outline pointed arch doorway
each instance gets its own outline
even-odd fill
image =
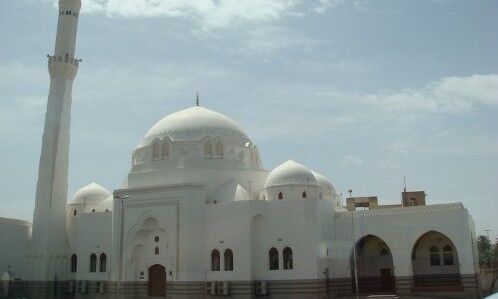
[[[150,297],[162,297],[166,296],[166,270],[164,266],[156,264],[149,268],[148,273],[148,289]]]

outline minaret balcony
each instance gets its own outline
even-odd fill
[[[51,78],[52,77],[62,76],[68,78],[74,78],[77,72],[81,60],[77,59],[66,54],[67,55],[55,55],[53,56],[47,55],[48,59],[48,65]]]

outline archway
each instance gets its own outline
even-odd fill
[[[356,244],[356,264],[358,276],[358,288],[360,293],[394,293],[394,275],[393,258],[390,249],[384,241],[378,237],[373,235],[368,235],[360,239]],[[353,288],[353,292],[355,292],[355,279],[353,254],[351,254],[351,273]]]
[[[414,245],[411,258],[413,273],[413,287],[423,287],[440,288],[461,286],[459,265],[457,249],[453,242],[445,235],[436,231],[429,231],[421,236]]]
[[[156,264],[149,268],[148,273],[148,278],[149,278],[148,282],[149,296],[152,297],[164,297],[166,294],[166,270],[164,266]]]

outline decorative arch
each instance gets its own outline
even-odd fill
[[[279,254],[278,250],[274,247],[272,247],[269,251],[269,270],[279,270]]]
[[[212,141],[210,137],[209,137],[204,140],[203,148],[204,152],[204,157],[207,158],[212,158],[213,154],[213,146]]]
[[[439,247],[434,245],[429,248],[429,253],[430,265],[433,266],[441,266],[440,255]]]
[[[302,198],[306,199],[307,198],[307,194],[306,191],[303,191],[302,196]]]
[[[233,253],[231,249],[226,249],[224,253],[224,270],[227,271],[233,271]]]
[[[161,143],[159,139],[155,139],[152,144],[152,159],[155,160],[159,159],[161,154]]]
[[[164,139],[162,145],[161,157],[164,159],[170,156],[170,144],[169,139]]]
[[[218,250],[217,249],[213,249],[211,253],[211,271],[220,271],[220,254]]]
[[[90,256],[90,272],[96,272],[97,266],[97,257],[95,253],[92,253]]]
[[[461,286],[461,280],[457,248],[448,236],[438,231],[432,230],[426,232],[419,237],[413,246],[411,259],[413,274],[413,284],[415,288],[420,287],[440,287],[453,286],[451,287]]]
[[[146,155],[146,151],[142,148],[139,148],[135,150],[132,156],[132,161],[133,165],[136,165],[144,161]]]
[[[167,234],[165,230],[160,226],[158,221],[155,215],[149,210],[140,215],[137,220],[133,227],[128,231],[127,236],[127,240],[137,240],[139,239],[144,242],[151,233],[155,234],[152,236],[160,235],[162,240],[167,241]],[[131,254],[131,251],[136,244],[128,243],[132,245],[128,249],[128,254]]]
[[[77,271],[77,255],[75,254],[74,253],[71,257],[70,272],[72,273],[76,273]]]
[[[293,253],[291,248],[289,247],[285,247],[283,250],[283,266],[284,270],[289,270],[293,269]]]
[[[451,245],[447,245],[443,247],[443,265],[454,265],[453,247]]]
[[[106,272],[107,266],[107,257],[105,253],[101,253],[99,260],[99,272]]]
[[[142,225],[142,229],[147,230],[155,230],[159,228],[159,224],[157,219],[154,217],[149,217],[144,220]]]
[[[386,293],[394,293],[394,268],[393,257],[390,249],[386,242],[379,237],[371,234],[363,236],[355,243],[356,257],[356,267],[358,278],[358,288],[360,293],[373,293],[377,292]],[[353,284],[352,288],[355,290],[355,268],[353,250],[352,248],[350,261],[352,282]]]
[[[221,159],[222,158],[223,158],[224,151],[224,147],[223,142],[219,139],[217,139],[214,146],[215,150],[215,158]]]
[[[145,270],[145,247],[141,244],[139,244],[134,247],[132,251],[131,258],[129,259],[130,265],[134,273],[134,275],[135,279],[139,279],[141,273],[141,272]]]
[[[278,194],[278,199],[281,200],[283,199],[283,194],[284,193],[280,192]]]

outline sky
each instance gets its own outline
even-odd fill
[[[76,56],[83,59],[73,89],[69,182],[69,201],[76,190],[91,182],[96,182],[110,190],[118,188],[131,168],[131,152],[152,125],[166,115],[194,105],[195,92],[200,92],[200,105],[222,113],[237,121],[258,146],[266,169],[270,170],[287,160],[292,159],[328,177],[340,193],[352,188],[354,196],[378,196],[381,204],[399,204],[405,175],[408,190],[426,190],[428,204],[460,202],[472,213],[479,234],[490,228],[491,237],[498,237],[498,116],[498,2],[481,0],[370,1],[366,0],[84,0],[79,20]],[[44,117],[49,85],[46,56],[53,53],[57,20],[56,2],[52,0],[0,0],[0,217],[32,219]]]

